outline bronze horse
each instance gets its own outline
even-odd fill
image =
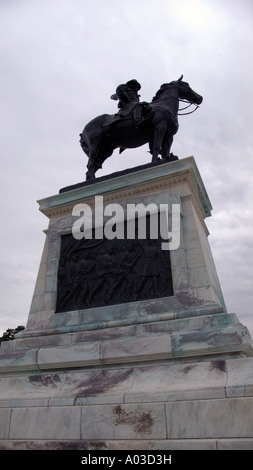
[[[159,153],[163,159],[170,159],[170,149],[173,141],[173,137],[179,129],[178,121],[179,101],[183,100],[189,103],[197,105],[201,104],[203,98],[191,89],[188,83],[183,81],[181,76],[178,80],[163,84],[158,91],[144,113],[144,117],[143,124],[138,128],[133,117],[126,117],[126,118],[104,114],[97,117],[87,124],[80,135],[80,143],[83,150],[89,158],[87,168],[86,179],[89,180],[95,178],[95,174],[98,169],[102,167],[103,162],[111,155],[116,148],[120,148],[121,153],[125,149],[138,147],[148,143],[152,157],[152,162],[157,161]]]

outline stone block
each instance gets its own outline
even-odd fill
[[[37,295],[36,293],[33,297],[29,315],[45,310],[44,307],[44,293]]]
[[[181,247],[171,252],[171,264],[173,272],[175,268],[182,268],[186,269],[186,263],[185,254],[185,250]]]
[[[17,398],[13,396],[5,399],[0,399],[0,407],[18,408],[39,407],[47,407],[49,402],[48,398],[36,398],[32,397],[26,398],[27,394],[25,397],[21,397]]]
[[[196,287],[194,288],[201,287],[208,287],[210,286],[210,282],[206,267],[202,266],[203,267],[193,267],[188,271],[189,279],[189,283],[191,287]]]
[[[73,344],[81,342],[93,341],[104,340],[109,340],[114,341],[122,337],[131,337],[136,336],[137,332],[137,325],[132,326],[118,327],[111,328],[97,329],[85,331],[77,332],[72,334],[72,342]]]
[[[46,287],[46,292],[52,292],[56,291],[57,287],[57,276],[54,272],[54,274],[48,274],[46,278],[46,284],[45,289]]]
[[[47,274],[50,275],[57,276],[58,266],[59,261],[58,258],[53,258],[55,259],[49,259],[47,265]]]
[[[66,395],[70,386],[70,393],[74,396],[77,404],[105,403],[114,400],[114,403],[122,402],[125,391],[131,388],[134,378],[134,368],[121,368],[115,368],[111,369],[101,368],[103,369],[98,368],[90,370],[88,369],[84,371],[73,374],[67,374],[64,386],[65,394]]]
[[[37,330],[35,329],[42,330],[46,330],[48,327],[52,318],[54,318],[54,310],[44,311],[42,309],[42,311],[31,314],[29,316],[26,328],[26,333],[28,333],[28,330]]]
[[[245,385],[244,388],[244,395],[247,396],[253,396],[253,384],[249,385]]]
[[[146,359],[150,360],[152,357],[152,360],[162,358],[160,359],[170,358],[172,357],[172,353],[170,337],[166,335],[158,335],[154,337],[140,338],[130,338],[122,340],[112,341],[114,342],[108,341],[101,343],[101,363],[119,363],[141,361]]]
[[[189,249],[185,251],[186,261],[187,265],[191,267],[192,268],[205,266],[205,261],[204,257],[203,252],[200,248],[197,248],[189,250]]]
[[[188,250],[197,249],[200,247],[200,243],[199,236],[197,230],[191,230],[193,231],[186,232],[184,235],[184,246],[185,250]]]
[[[177,268],[177,267],[173,269],[173,278],[174,294],[179,298],[178,293],[179,295],[181,291],[184,286],[188,286],[188,274],[185,268],[183,267],[181,267]]]
[[[77,439],[60,440],[54,439],[24,440],[21,439],[17,440],[0,440],[0,450],[58,450],[99,450],[109,450],[110,441],[106,442],[96,441],[98,440],[88,441],[84,441]]]
[[[196,223],[194,217],[192,213],[192,205],[188,210],[189,214],[185,214],[185,206],[184,209],[184,213],[182,219],[182,224],[184,232],[194,232],[192,231],[196,230]]]
[[[237,321],[238,321],[234,314],[226,314],[223,313],[219,314],[203,315],[195,316],[191,316],[184,318],[179,318],[177,319],[146,323],[139,326],[139,331],[143,334],[151,334],[166,333],[171,334],[177,332],[185,332],[198,329],[215,328],[221,328],[233,325]]]
[[[49,260],[54,259],[59,257],[60,251],[60,238],[59,234],[58,237],[55,233],[51,232],[50,231],[49,238],[48,259]]]
[[[184,441],[180,440],[117,440],[76,440],[72,440],[0,440],[0,449],[3,450],[86,450],[98,451],[107,450],[134,450],[164,451],[183,450],[217,450],[216,444],[216,440],[204,440],[200,439],[196,440],[188,440]],[[172,456],[172,465],[175,461]]]
[[[156,451],[160,450],[164,451],[185,450],[216,450],[216,440],[204,440],[200,439],[192,440],[188,440],[147,440],[143,441],[139,440],[116,440],[110,442],[110,449],[115,450],[151,450]],[[172,464],[173,466],[173,457]]]
[[[228,361],[227,366],[227,373],[228,377],[226,387],[226,394],[228,397],[245,396],[253,396],[253,358],[241,358]]]
[[[217,450],[253,450],[253,439],[245,439],[241,438],[243,439],[222,439],[217,441]]]
[[[173,352],[175,357],[184,356],[199,356],[203,355],[236,353],[237,351],[240,355],[242,351],[246,355],[252,355],[252,341],[242,325],[238,323],[230,327],[224,328],[214,328],[198,329],[187,332],[187,331],[178,332],[172,335],[172,342]]]
[[[108,405],[102,406],[91,406],[82,408],[82,428],[81,439],[122,439],[126,440],[131,439],[162,439],[166,438],[166,432],[164,406],[163,404],[153,404],[123,405],[120,404],[112,406]]]
[[[227,438],[253,438],[253,397],[248,398],[241,398],[210,400],[188,401],[169,403],[166,406],[168,439]]]
[[[58,328],[67,326],[70,327],[73,325],[78,325],[81,323],[80,318],[80,314],[79,310],[75,310],[77,311],[67,312],[63,314],[54,314],[51,320],[50,325],[51,328]]]
[[[10,439],[56,439],[80,439],[80,427],[81,407],[48,407],[44,408],[40,407],[36,408],[16,408],[12,410],[10,433]]]
[[[55,290],[50,292],[46,292],[44,295],[43,302],[43,310],[55,310],[56,302],[56,283],[55,285]]]
[[[38,365],[40,369],[53,368],[73,367],[94,365],[99,363],[99,343],[93,342],[89,343],[83,343],[79,345],[67,346],[60,346],[56,348],[43,348],[39,349],[38,354]]]
[[[8,438],[9,430],[10,423],[11,409],[5,408],[0,408],[0,439],[6,439]]]
[[[227,366],[228,379],[227,382],[227,387],[232,387],[237,385],[244,386],[252,385],[253,381],[253,357],[245,358],[236,359],[228,361]]]
[[[46,281],[45,277],[42,278],[38,277],[35,288],[34,292],[34,296],[40,295],[45,293],[46,288]]]
[[[125,389],[125,403],[141,402],[181,400],[218,397],[225,397],[225,388],[227,377],[224,361],[217,361],[181,364],[161,365],[146,367],[135,368],[132,378],[131,387]]]
[[[37,369],[37,350],[29,350],[27,351],[12,351],[1,354],[5,352],[0,350],[0,372],[8,372],[8,373],[16,371],[21,371],[19,370],[25,371]]]
[[[70,407],[75,405],[75,399],[74,397],[70,398],[60,397],[58,398],[49,398],[48,402],[48,406],[53,407],[63,406],[65,407],[69,406]]]
[[[123,395],[110,394],[112,395],[106,394],[101,394],[97,396],[88,396],[80,397],[75,399],[75,405],[89,405],[87,406],[94,405],[102,405],[100,404],[108,405],[117,403],[118,404],[123,404],[124,402],[124,393],[121,394]]]
[[[38,273],[37,280],[40,279],[45,279],[47,271],[48,264],[47,261],[47,256],[44,257],[44,259],[43,259],[43,255],[42,258]]]
[[[51,334],[50,335],[38,336],[33,336],[15,340],[16,346],[16,350],[37,348],[55,346],[55,347],[59,346],[70,345],[71,343],[71,334],[60,335],[54,334],[55,335]]]

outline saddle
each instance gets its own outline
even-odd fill
[[[120,122],[128,120],[133,120],[135,124],[136,130],[141,129],[149,122],[153,114],[153,112],[148,102],[142,102],[138,103],[135,103],[131,106],[124,107],[121,111],[113,115],[107,115],[103,124],[103,127],[107,127],[109,128],[114,125]]]

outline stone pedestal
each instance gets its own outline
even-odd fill
[[[227,313],[214,263],[208,242],[208,232],[204,219],[211,214],[211,204],[194,160],[190,157],[175,162],[144,166],[124,174],[116,174],[107,179],[99,179],[93,184],[80,184],[40,201],[40,209],[49,219],[45,244],[26,329],[17,335],[14,341],[2,343],[0,351],[0,449],[138,449],[142,450],[205,449],[253,449],[253,344],[247,328],[240,324],[234,313]],[[168,204],[168,220],[170,220],[172,204],[180,204],[180,245],[169,253],[172,279],[172,290],[170,295],[163,297],[150,294],[150,298],[61,312],[56,310],[59,281],[59,267],[62,237],[71,233],[75,217],[72,213],[75,204],[85,203],[94,210],[95,196],[103,196],[104,204],[120,204],[124,209],[129,204]]]

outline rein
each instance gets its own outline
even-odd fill
[[[181,116],[182,115],[188,115],[194,113],[199,107],[199,105],[195,105],[191,102],[185,99],[175,98],[173,98],[184,103],[189,103],[188,105],[178,110],[178,111],[177,115]],[[182,111],[188,108],[193,105],[194,106],[195,106],[195,109],[191,111],[184,113],[180,113],[180,111]],[[153,99],[150,104],[155,103],[155,104],[160,102],[162,101],[163,103],[164,99]]]
[[[179,98],[178,100],[185,103],[189,103],[187,107],[186,105],[185,107],[178,110],[178,111],[182,111],[188,108],[194,104],[192,103],[187,100],[181,99]],[[185,113],[178,113],[180,112],[176,113],[180,116],[183,115],[187,115],[191,114],[196,111],[199,107],[200,106],[196,105],[195,109],[189,112]]]

